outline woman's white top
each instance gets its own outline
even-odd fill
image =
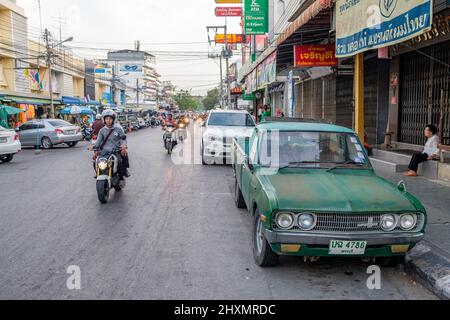
[[[425,153],[429,156],[439,156],[440,152],[439,145],[439,140],[438,136],[435,135],[429,139],[428,140],[426,143],[423,153]]]

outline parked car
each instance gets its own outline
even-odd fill
[[[44,119],[42,120],[34,120],[27,122],[16,129],[19,135],[22,146],[40,146],[45,149],[50,149],[59,144],[66,144],[70,147],[73,147],[77,145],[79,141],[83,140],[83,136],[80,127],[71,124],[71,123],[58,119]]]
[[[21,150],[21,144],[19,139],[19,135],[15,132],[7,129],[1,126],[0,127],[0,162],[10,162],[13,158],[13,156]]]
[[[253,218],[253,251],[256,264],[263,267],[276,265],[280,255],[289,255],[311,257],[353,257],[376,258],[382,265],[402,263],[407,253],[424,237],[427,218],[427,213],[421,202],[408,192],[404,183],[393,184],[375,174],[363,145],[355,133],[349,129],[325,123],[277,122],[273,120],[258,125],[251,138],[235,138],[233,144],[235,183],[235,203],[240,208],[246,208]]]
[[[238,137],[250,137],[255,127],[255,123],[250,114],[246,111],[222,110],[215,110],[210,112],[207,119],[202,126],[204,127],[201,147],[202,165],[217,163],[221,164],[230,163],[231,155],[231,146],[233,138]]]

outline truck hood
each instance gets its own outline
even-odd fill
[[[416,209],[406,196],[394,185],[370,172],[348,173],[348,171],[339,173],[322,171],[315,173],[308,172],[302,173],[281,173],[273,175],[268,175],[260,176],[263,181],[263,185],[266,185],[265,180],[277,199],[278,203],[278,209],[285,210],[299,210],[333,212],[372,212],[405,211],[415,211]]]
[[[253,127],[243,127],[221,126],[210,126],[212,127],[207,127],[204,133],[204,135],[212,135],[229,138],[244,137],[249,137],[252,135],[255,128]]]

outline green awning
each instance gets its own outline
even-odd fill
[[[21,109],[9,106],[4,105],[0,105],[0,110],[4,112],[9,115],[15,115],[25,111]]]
[[[14,102],[18,104],[43,105],[50,105],[51,103],[50,99],[34,98],[23,97],[15,96],[11,96],[5,95],[7,96],[0,97],[0,101],[9,102]],[[61,100],[54,100],[53,104],[61,104]]]

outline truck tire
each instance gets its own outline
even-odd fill
[[[278,265],[280,256],[274,252],[265,238],[263,233],[264,227],[262,222],[260,218],[260,214],[257,208],[254,216],[253,233],[253,253],[255,262],[258,266],[263,267],[272,267]]]
[[[235,201],[237,208],[242,209],[246,209],[247,207],[244,200],[242,193],[242,192],[237,181],[237,179],[235,179]]]

